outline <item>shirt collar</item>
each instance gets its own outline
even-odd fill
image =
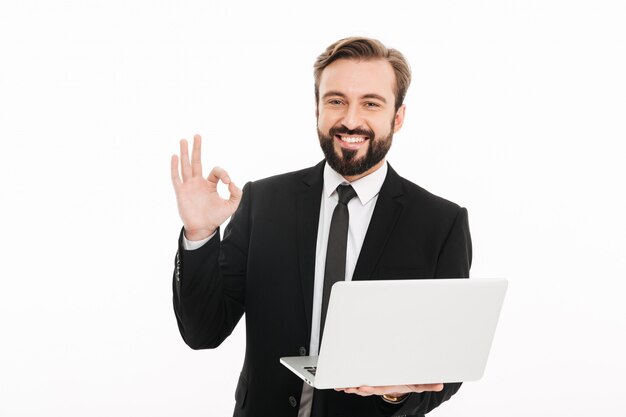
[[[366,176],[359,179],[349,184],[353,187],[362,205],[366,204],[379,193],[387,174],[388,168],[386,160],[380,168]],[[329,198],[340,184],[348,184],[346,180],[326,163],[324,169],[323,177],[324,181],[323,193],[326,198]]]

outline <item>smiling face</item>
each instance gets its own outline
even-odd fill
[[[367,60],[339,59],[330,64],[322,72],[319,85],[319,101],[317,105],[317,127],[320,144],[329,165],[349,181],[353,181],[369,174],[382,166],[385,156],[391,145],[393,134],[401,128],[404,118],[405,106],[403,105],[396,111],[394,106],[395,100],[394,92],[395,78],[392,66],[383,59]]]

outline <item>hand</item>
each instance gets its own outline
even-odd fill
[[[184,225],[185,235],[189,240],[202,240],[212,235],[218,227],[234,213],[238,206],[242,196],[242,192],[231,180],[226,171],[218,167],[214,167],[206,179],[202,175],[202,167],[200,158],[201,152],[201,135],[195,135],[191,160],[189,160],[187,140],[180,140],[180,169],[182,176],[182,181],[178,169],[178,155],[173,155],[171,159],[171,176],[176,196],[179,213]],[[222,199],[217,192],[217,185],[220,180],[229,186],[230,199]]]
[[[444,389],[444,384],[439,383],[437,384],[425,384],[405,385],[383,386],[371,387],[373,386],[366,386],[347,388],[337,388],[336,391],[341,391],[346,393],[355,394],[362,396],[381,395],[389,394],[395,397],[398,397],[408,393],[414,392],[419,393],[430,391],[438,392]]]

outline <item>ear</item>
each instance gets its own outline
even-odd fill
[[[394,118],[394,133],[398,132],[401,128],[403,124],[405,115],[405,111],[406,107],[403,103],[397,111]]]

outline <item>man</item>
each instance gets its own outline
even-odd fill
[[[235,416],[366,416],[423,415],[451,397],[461,384],[437,384],[382,387],[348,387],[341,390],[313,390],[279,363],[280,356],[317,354],[324,313],[324,285],[330,257],[341,258],[342,279],[396,279],[469,277],[471,246],[466,209],[435,196],[399,176],[384,160],[394,133],[401,129],[405,114],[404,98],[410,81],[410,68],[400,53],[368,38],[347,38],[330,45],[315,63],[315,88],[318,137],[326,159],[314,167],[249,183],[240,191],[222,168],[214,168],[205,180],[202,176],[200,136],[195,136],[191,161],[185,140],[180,141],[180,177],[178,156],[172,156],[171,170],[179,211],[184,227],[180,237],[174,276],[174,307],[182,337],[192,349],[216,348],[232,331],[245,311],[246,315],[246,355],[236,391]],[[349,221],[345,253],[334,253],[333,212],[347,206]],[[219,180],[228,185],[231,198],[223,199],[215,192]],[[221,242],[219,226],[232,215]],[[350,194],[346,202],[338,203],[338,195]],[[384,329],[372,329],[382,338],[387,337]],[[412,318],[403,318],[410,333]]]

